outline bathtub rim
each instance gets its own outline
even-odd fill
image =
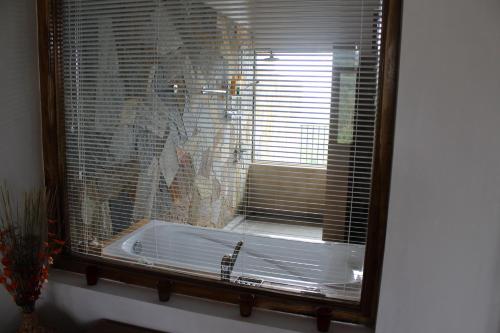
[[[136,236],[143,232],[158,226],[183,230],[191,230],[195,233],[205,230],[211,232],[219,234],[235,234],[233,230],[218,229],[196,226],[165,221],[155,219],[150,221],[146,220],[142,220],[139,227],[132,226],[120,233],[120,238],[114,237],[112,242],[107,242],[101,251],[102,257],[129,263],[148,266],[147,262],[141,262],[140,259],[145,257],[130,252],[123,249],[125,243]],[[340,242],[316,240],[312,239],[308,240],[276,235],[249,234],[249,236],[257,238],[287,240],[312,244],[317,244],[329,247],[334,247],[339,246],[343,248],[350,247],[359,248],[357,252],[361,271],[363,271],[364,267],[365,245],[353,244],[348,244]],[[156,261],[152,259],[152,267],[173,272],[185,273],[217,280],[221,276],[217,273],[205,271],[200,267],[190,264],[180,265],[176,266],[168,263],[164,260]],[[359,295],[338,297],[339,300],[354,301],[361,297],[361,290],[360,281],[347,281],[345,282],[333,282],[325,284],[319,287],[328,290],[328,286],[350,286],[359,285]],[[269,284],[279,285],[281,281],[283,287],[288,284],[288,288],[296,287],[297,293],[300,289],[301,284],[294,284],[293,280],[287,279],[277,282],[278,278],[265,278],[257,275]],[[335,293],[335,287],[331,287],[330,293]],[[327,298],[334,298],[328,294]],[[304,289],[308,283],[304,283]],[[284,289],[275,288],[279,291]],[[316,284],[311,282],[311,286]]]

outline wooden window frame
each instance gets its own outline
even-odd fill
[[[186,294],[225,302],[239,303],[240,295],[251,294],[255,296],[255,306],[285,312],[315,316],[318,307],[333,307],[333,319],[372,326],[375,324],[379,295],[386,229],[390,184],[397,89],[400,41],[402,0],[386,0],[382,17],[383,23],[381,47],[380,86],[378,101],[379,114],[376,125],[377,132],[374,157],[372,189],[361,298],[359,302],[346,301],[315,296],[305,296],[287,292],[249,287],[183,274],[142,267],[133,264],[119,263],[102,258],[93,258],[64,251],[57,260],[54,267],[84,274],[89,266],[96,267],[99,277],[157,289],[159,282],[168,280],[174,293]],[[62,27],[57,20],[59,7],[59,0],[37,0],[39,60],[39,76],[41,100],[42,134],[44,176],[46,186],[55,192],[57,204],[54,213],[57,217],[60,237],[68,238],[69,232],[66,196],[65,171],[65,145],[63,91],[60,36]]]

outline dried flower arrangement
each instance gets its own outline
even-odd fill
[[[17,206],[14,212],[9,193],[5,185],[0,188],[0,254],[3,268],[0,272],[0,284],[4,284],[6,289],[12,296],[16,304],[21,308],[24,313],[32,313],[40,295],[43,284],[47,281],[49,267],[53,261],[53,257],[59,253],[65,243],[57,238],[54,232],[55,226],[55,220],[48,218],[48,207],[53,206],[53,196],[48,195],[44,190],[35,190],[24,194],[21,214]]]

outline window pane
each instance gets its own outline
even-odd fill
[[[279,0],[256,0],[251,2],[227,0],[193,2],[185,0],[97,1],[62,0],[62,55],[66,140],[67,187],[72,251],[79,254],[129,262],[140,265],[265,288],[358,301],[361,291],[375,129],[377,80],[379,32],[372,29],[381,14],[381,2],[376,0],[348,3],[343,0],[295,2],[292,7]],[[362,102],[356,103],[357,88],[363,91]],[[355,116],[361,115],[364,123],[358,124]]]
[[[330,119],[332,78],[332,53],[312,53],[308,54],[292,53],[273,54],[272,59],[269,54],[257,55],[256,66],[256,106],[255,137],[255,156],[256,160],[276,162],[310,164],[326,167],[328,140],[328,128]]]
[[[353,127],[356,95],[356,78],[357,74],[354,72],[340,72],[340,85],[338,115],[338,131],[337,142],[340,144],[351,144],[353,141],[353,133],[354,125]]]

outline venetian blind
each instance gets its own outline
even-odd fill
[[[61,9],[68,199],[71,228],[71,251],[87,255],[102,256],[243,283],[342,298],[359,299],[369,208],[376,120],[382,0],[198,0],[63,0]]]

